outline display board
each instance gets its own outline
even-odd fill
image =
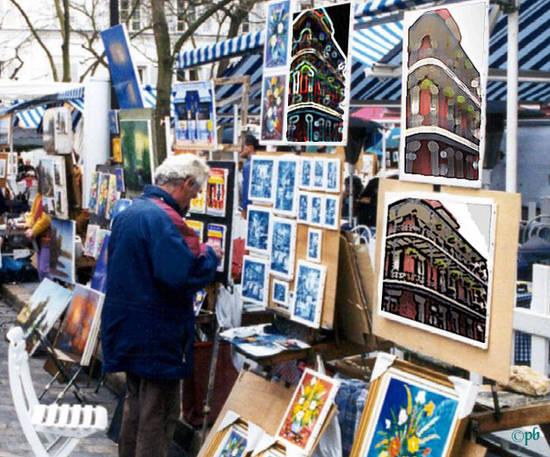
[[[213,241],[217,243],[221,243],[223,252],[222,266],[218,270],[216,274],[216,281],[227,284],[230,278],[232,261],[232,225],[235,201],[233,189],[235,185],[235,163],[230,161],[207,161],[210,171],[210,175],[203,189],[202,194],[192,202],[192,209],[186,217],[186,223],[197,232],[202,242]],[[202,203],[197,203],[198,199]]]
[[[401,124],[404,128],[400,140],[399,179],[446,185],[480,187],[485,148],[486,102],[486,92],[488,69],[489,18],[488,14],[489,2],[485,0],[477,0],[456,3],[433,8],[405,11],[403,22],[403,46]]]
[[[458,232],[444,241],[428,233],[438,233],[439,217],[444,217],[448,224],[456,224],[458,220],[447,215],[445,209],[435,203],[427,213],[434,230],[415,229],[416,225],[425,227],[425,218],[418,210],[413,217],[414,223],[409,223],[405,215],[399,216],[408,228],[395,231],[389,236],[377,236],[375,276],[378,282],[373,294],[373,333],[408,348],[504,383],[508,381],[512,343],[512,320],[515,296],[516,260],[516,250],[509,247],[517,245],[521,202],[520,195],[502,192],[470,190],[450,187],[441,187],[441,198],[458,196],[463,201],[479,199],[491,200],[497,209],[494,224],[494,255],[491,284],[486,285],[491,294],[486,296],[487,304],[483,307],[476,301],[469,302],[467,296],[472,297],[472,284],[467,284],[464,276],[449,272],[444,285],[437,279],[444,276],[429,276],[438,269],[449,267],[451,262],[466,266],[460,259],[466,256],[475,256],[477,251],[466,245],[467,250],[463,250]],[[383,277],[391,277],[391,269],[398,264],[389,262],[382,256],[385,249],[382,243],[389,238],[398,242],[408,250],[411,238],[423,241],[415,248],[417,257],[411,264],[417,265],[408,275],[406,270],[394,281],[400,283],[401,290],[393,293],[396,299],[409,294],[409,299],[399,306],[411,320],[441,328],[436,332],[403,320],[389,319],[381,312],[383,306],[387,313],[389,303],[383,304],[380,285]],[[433,193],[433,186],[392,180],[381,180],[379,185],[377,234],[383,234],[387,212],[384,203],[387,194],[400,193],[412,195],[420,193]],[[475,330],[478,326],[460,319],[457,326],[464,327],[467,323],[473,330],[468,336],[471,342],[461,341],[446,334],[453,329],[453,311],[460,310],[469,315],[478,315],[482,309],[486,311],[488,340],[486,344],[470,345],[475,339]],[[426,262],[418,262],[424,255],[423,250],[430,249],[434,252],[445,252],[450,243],[455,255],[445,254],[444,265],[434,258],[433,266],[426,257]],[[401,265],[409,261],[413,251],[394,258],[399,260]],[[483,295],[483,283],[475,293]],[[483,262],[474,268],[484,269]]]

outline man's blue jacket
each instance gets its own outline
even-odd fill
[[[182,235],[165,211],[150,199],[160,199],[181,214],[181,210],[175,200],[166,192],[156,186],[146,186],[143,196],[115,218],[108,247],[108,265],[107,290],[102,313],[101,326],[104,372],[127,371],[144,378],[153,379],[181,379],[192,373],[192,351],[195,320],[192,305],[192,295],[214,279],[218,260],[212,249],[208,247],[205,255],[195,257],[187,245]]]

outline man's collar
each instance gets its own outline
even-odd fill
[[[185,211],[181,208],[173,197],[167,192],[161,188],[157,186],[151,185],[147,185],[144,187],[143,196],[145,198],[155,198],[163,201],[170,206],[179,213],[182,217],[185,215]]]

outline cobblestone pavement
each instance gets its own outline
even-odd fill
[[[0,300],[0,457],[27,457],[33,455],[20,426],[12,401],[8,376],[8,343],[5,338],[6,333],[16,316],[16,311]],[[118,455],[116,445],[102,432],[81,440],[71,455],[75,457],[105,457]],[[117,403],[115,395],[105,387],[101,388],[98,394],[94,393],[97,381],[93,379],[87,388],[87,377],[84,373],[77,382],[85,395],[88,403],[104,405],[108,410],[109,420],[112,416]],[[36,391],[40,394],[51,377],[43,368],[46,357],[38,355],[31,358],[30,363],[31,373]],[[63,385],[56,382],[40,402],[48,404],[54,401],[58,393],[63,389]],[[68,403],[78,403],[72,392],[68,392],[62,401]]]

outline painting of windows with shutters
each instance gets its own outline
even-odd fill
[[[383,265],[379,277],[379,295],[378,312],[383,317],[485,349],[488,344],[488,335],[491,306],[492,268],[494,255],[496,206],[492,199],[447,195],[439,193],[399,193],[387,192],[385,196],[383,225],[379,232],[384,234],[382,255]]]
[[[486,89],[488,65],[488,1],[482,0],[426,10],[405,13],[404,24],[403,55],[408,57],[403,60],[402,123],[406,128],[401,140],[400,178],[409,180],[480,188],[484,149]]]

